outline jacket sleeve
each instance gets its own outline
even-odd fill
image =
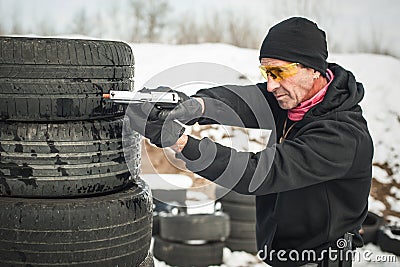
[[[258,153],[240,152],[216,143],[207,138],[200,140],[190,137],[186,146],[176,157],[184,160],[188,169],[222,186],[230,188],[242,194],[262,195],[296,189],[331,180],[344,178],[352,165],[358,142],[348,126],[333,121],[332,123],[312,123],[292,140],[286,140],[282,143],[271,146]]]
[[[239,86],[235,85],[227,85],[206,89],[199,90],[193,97],[199,97],[203,99],[205,104],[205,111],[202,117],[199,121],[199,124],[219,124],[249,128],[255,128],[272,129],[274,126],[274,114],[281,111],[277,104],[277,103],[272,94],[268,93],[266,89],[266,83],[261,83],[256,85]]]

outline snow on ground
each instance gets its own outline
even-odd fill
[[[370,210],[381,215],[386,215],[387,220],[400,223],[399,213],[392,212],[400,212],[400,118],[400,88],[396,81],[400,74],[400,61],[392,57],[380,55],[366,54],[333,54],[328,58],[328,62],[335,62],[352,71],[358,81],[364,84],[365,96],[361,103],[374,143],[375,150],[373,176],[378,187],[386,190],[391,195],[383,196],[375,195],[369,198]],[[224,44],[176,45],[146,44],[131,44],[135,58],[135,91],[143,87],[155,75],[172,67],[187,63],[206,62],[220,64],[236,70],[244,76],[230,77],[220,80],[221,84],[246,84],[264,81],[258,69],[259,63],[257,50],[239,48]],[[227,248],[224,252],[224,266],[261,266],[254,257],[243,252],[231,252]],[[206,133],[218,140],[223,140],[223,131],[234,131],[223,127],[213,127]],[[381,263],[355,262],[353,266],[400,266],[398,259],[397,263]],[[373,245],[366,245],[361,251],[369,250],[378,255],[387,255]],[[193,93],[200,88],[205,88],[204,84],[200,85],[194,83],[191,89],[186,87],[184,91],[189,94]],[[257,142],[250,142],[250,144],[242,150],[259,150],[261,145]],[[239,141],[221,141],[226,145],[238,145]],[[265,137],[264,133],[250,133],[261,137]],[[156,261],[156,266],[167,266],[160,262]],[[247,141],[257,139],[250,137]],[[161,84],[167,86],[170,84]]]

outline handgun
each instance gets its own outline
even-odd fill
[[[179,95],[175,92],[154,92],[154,90],[144,89],[137,92],[129,91],[120,91],[112,90],[107,94],[103,94],[103,98],[111,101],[115,103],[123,104],[140,103],[147,102],[154,103],[157,108],[164,109],[172,109],[178,104],[180,99]]]

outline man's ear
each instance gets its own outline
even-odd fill
[[[314,69],[313,79],[318,79],[320,76],[320,72],[315,70]]]

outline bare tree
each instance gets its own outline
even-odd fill
[[[143,38],[143,34],[144,14],[144,2],[139,0],[131,0],[130,2],[133,15],[133,26],[131,39],[133,42],[137,42],[141,39]]]
[[[283,18],[294,16],[300,16],[305,17],[318,22],[322,21],[326,21],[334,19],[334,16],[327,16],[328,13],[337,11],[336,2],[334,1],[307,0],[295,0],[297,1],[289,0],[280,0],[278,5],[274,5],[273,1],[269,0],[269,4],[274,7],[274,11],[275,16],[279,16],[273,20],[279,20]]]
[[[76,14],[74,18],[74,22],[72,24],[72,30],[71,28],[72,33],[86,35],[90,35],[91,29],[92,29],[91,25],[90,20],[87,15],[86,11],[83,9]]]
[[[213,13],[211,19],[209,18],[210,14],[205,14],[203,20],[197,20],[192,16],[183,16],[177,24],[178,31],[175,35],[176,43],[182,44],[187,43],[212,42],[214,43],[221,42],[229,43],[239,47],[255,48],[259,46],[259,38],[257,30],[252,23],[250,17],[246,16],[240,16],[232,12],[227,12],[223,13]]]
[[[17,9],[14,9],[14,15],[12,17],[12,24],[11,33],[14,34],[24,34],[24,31],[21,20],[20,18],[21,18],[20,14],[15,11]]]
[[[21,17],[21,11],[20,13],[21,8],[18,8],[18,5],[14,3],[13,8],[10,13],[11,13],[11,29],[10,33],[20,35],[25,33],[25,29],[24,29]]]
[[[5,33],[5,26],[3,25],[3,21],[0,21],[0,35],[4,35]],[[2,6],[1,5],[0,3],[0,18],[4,18],[3,10],[4,10]]]
[[[91,31],[91,35],[95,37],[102,38],[104,34],[104,19],[102,13],[99,11],[97,11],[92,19],[91,25],[95,25]],[[114,23],[114,20],[113,21]]]
[[[198,43],[200,42],[200,30],[198,24],[193,16],[183,16],[179,22],[178,22],[176,27],[177,31],[175,34],[175,39],[177,44]]]
[[[5,35],[5,31],[4,27],[0,22],[0,35]]]
[[[381,54],[385,55],[396,54],[394,53],[390,53],[388,47],[390,47],[390,39],[386,35],[391,32],[385,31],[387,32],[381,31],[380,26],[370,21],[369,26],[364,24],[364,27],[369,29],[369,31],[365,32],[357,30],[355,36],[356,43],[354,46],[355,51],[359,52],[368,53]]]
[[[24,30],[21,23],[17,20],[13,20],[12,28],[11,29],[11,33],[14,34],[24,34]]]
[[[160,38],[162,31],[165,26],[166,17],[167,13],[171,8],[165,0],[149,0],[145,1],[139,0],[130,0],[134,20],[133,27],[133,32],[132,41],[139,42],[143,41],[152,42],[160,40]]]
[[[147,40],[151,42],[152,41],[154,41],[156,37],[161,35],[160,34],[161,30],[165,27],[165,19],[167,12],[169,8],[168,3],[163,1],[159,2],[156,2],[156,0],[151,0],[146,2],[150,4],[149,5],[148,10],[146,16],[147,14]]]
[[[257,48],[259,44],[258,39],[259,41],[254,25],[252,25],[250,17],[248,16],[238,18],[232,15],[233,16],[229,16],[228,28],[227,31],[229,36],[227,40],[229,43],[239,47],[253,48]]]
[[[220,14],[216,13],[214,13],[211,19],[204,20],[202,20],[206,22],[202,25],[202,38],[201,38],[203,42],[214,42],[212,43],[220,42],[224,42],[225,40],[226,30],[224,27],[224,23],[222,23],[220,16]]]
[[[122,3],[119,1],[113,1],[111,7],[107,13],[106,18],[104,18],[96,19],[96,23],[98,22],[101,24],[99,28],[100,28],[101,33],[104,29],[112,29],[112,32],[114,36],[114,38],[117,38],[125,35],[127,30],[125,29],[124,29],[128,23],[126,22],[124,17],[120,15],[124,13],[124,10],[122,10],[120,4]],[[101,16],[100,13],[99,16]]]

